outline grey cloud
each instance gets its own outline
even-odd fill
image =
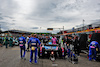
[[[100,5],[100,3],[97,4]]]
[[[4,16],[4,17],[12,19],[14,19],[14,17],[8,16]]]
[[[7,22],[0,22],[1,26],[1,29],[3,29],[7,30],[9,27]]]
[[[0,20],[2,20],[2,21],[0,21],[0,24],[1,24],[3,30],[6,30],[11,27],[12,25],[15,25],[15,23],[10,23],[10,20],[9,19],[14,19],[14,17],[12,17],[18,10],[17,10],[19,6],[18,6],[18,3],[15,1],[14,0],[0,0]],[[8,18],[9,18],[9,19]]]
[[[37,6],[38,10],[37,8],[36,11],[32,13],[28,16],[28,20],[30,16],[31,17],[30,21],[31,20],[37,21],[35,22],[37,23],[33,22],[38,25],[42,25],[44,26],[43,24],[45,23],[46,24],[48,23],[49,25],[48,26],[52,25],[49,23],[53,23],[54,25],[54,21],[56,23],[77,23],[81,24],[78,22],[82,22],[79,20],[83,20],[81,19],[86,18],[86,20],[92,20],[88,18],[91,17],[91,13],[92,15],[96,15],[96,11],[95,10],[100,7],[97,6],[98,0],[94,1],[95,0],[76,0],[75,2],[69,3],[69,1],[74,1],[72,0],[56,0],[58,1],[54,0],[56,1],[52,0],[54,1],[50,0],[52,1],[48,0],[49,1],[45,0],[42,0],[45,2],[40,3],[42,2],[38,2],[39,5]],[[75,13],[75,11],[79,13],[74,15],[72,14]],[[93,17],[94,20],[96,18],[94,17]],[[95,17],[98,17],[99,15],[98,13],[98,16]],[[64,14],[65,12],[65,16]]]
[[[55,17],[52,19],[35,19],[29,18],[32,20],[38,21],[43,23],[48,22],[52,22],[52,21],[56,23],[62,23],[60,22],[65,23],[67,22],[68,23],[73,20],[76,20],[76,18],[69,18],[61,17],[57,16],[59,17]],[[40,24],[40,23],[39,22],[39,24]]]
[[[71,21],[77,19],[75,18],[68,18],[57,16],[59,17],[55,17],[54,20],[48,20],[51,21],[57,21],[54,23],[62,23],[60,22],[65,23],[69,23]]]
[[[5,28],[9,27],[10,26],[14,26],[15,24],[16,28],[26,29],[24,25],[20,25],[20,22],[27,24],[28,22],[32,24],[36,27],[46,27],[44,28],[48,27],[57,26],[57,23],[59,27],[60,26],[59,24],[63,25],[63,24],[67,25],[67,23],[74,26],[74,24],[72,23],[78,24],[76,23],[81,24],[81,20],[83,19],[90,21],[89,23],[91,23],[90,19],[91,20],[91,19],[96,20],[100,17],[100,11],[99,4],[100,6],[99,0],[29,0],[32,2],[36,1],[36,5],[35,8],[33,4],[32,3],[30,11],[28,11],[29,12],[31,13],[27,13],[27,8],[23,8],[20,6],[26,6],[28,5],[30,3],[26,3],[27,1],[28,0],[25,0],[25,1],[25,4],[27,4],[27,5],[21,4],[22,1],[23,2],[24,2],[24,1],[23,1],[18,0],[18,1],[12,0],[0,0],[0,15],[2,16],[0,16],[3,21],[8,20],[4,25],[6,24],[8,25],[3,27]],[[23,9],[21,12],[20,10],[21,8],[26,10],[24,13]],[[18,3],[20,2],[21,3],[20,4]],[[92,21],[92,22],[96,22],[94,21]],[[15,23],[10,23],[13,22]],[[32,9],[34,10],[31,10]],[[18,27],[19,26],[21,27]],[[30,30],[30,27],[29,28]]]
[[[0,21],[0,24],[4,24],[8,22],[6,22]]]
[[[15,25],[15,23],[10,23],[10,25]]]
[[[1,24],[1,28],[5,30],[7,30],[13,25],[15,25],[15,23],[11,23],[2,21],[0,23]]]
[[[37,2],[38,6],[35,7],[39,9],[36,9],[34,13],[30,14],[32,16],[45,17],[50,15],[54,12],[52,11],[55,7],[56,9],[56,3],[55,5],[56,1],[52,0],[44,0],[42,1],[38,0],[38,4]],[[52,1],[53,1],[53,2],[52,3]]]
[[[17,4],[14,0],[0,0],[0,13],[1,11],[3,15],[11,15],[15,12],[16,12],[17,9],[16,9],[18,5]]]
[[[3,17],[0,17],[0,20],[3,20]]]
[[[96,24],[100,24],[100,18],[93,20],[90,21],[94,24],[95,23]]]
[[[6,20],[6,18],[13,19],[14,19],[14,17],[8,16],[2,16],[1,14],[0,19],[1,20]]]
[[[11,21],[15,21],[17,20],[13,20]]]
[[[96,12],[100,12],[100,8],[99,10],[96,10]]]
[[[100,21],[100,19],[96,19],[94,20],[90,20],[94,22],[95,21],[96,22]]]
[[[1,13],[0,13],[1,16],[3,14]]]
[[[59,17],[58,15],[55,15],[56,12],[58,12],[57,10],[54,9],[57,9],[59,7],[58,5],[62,2],[56,2],[55,1],[52,3],[52,0],[51,1],[50,0],[45,3],[39,3],[39,5],[37,6],[38,7],[38,9],[36,9],[35,13],[33,13],[31,15],[28,16],[28,19],[29,19],[29,16],[31,16],[32,17],[31,20],[39,20],[39,21],[59,21],[59,22],[66,22],[70,20],[73,20],[69,18],[67,19],[67,17],[66,18],[65,17]],[[71,6],[71,4],[63,6],[63,7],[59,8],[60,11],[62,11],[65,10],[65,8],[68,8],[68,10],[74,8],[74,6]],[[34,19],[34,17],[38,17],[38,19]],[[67,7],[71,6],[70,8]],[[42,19],[39,18],[42,18]],[[50,2],[48,3],[48,2]],[[53,10],[54,10],[54,11]],[[67,11],[66,12],[67,12]],[[52,18],[51,18],[52,17]],[[50,19],[51,18],[51,19]],[[42,20],[43,19],[43,20]]]
[[[39,27],[33,27],[30,29],[39,29]]]

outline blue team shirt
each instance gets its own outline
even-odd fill
[[[38,42],[40,46],[40,42],[38,38],[31,37],[28,42],[28,46],[31,42],[31,46],[37,47],[38,45],[37,44]]]
[[[25,37],[21,36],[19,39],[19,44],[24,44],[25,46],[26,41]]]
[[[94,41],[93,40],[90,44],[90,48],[98,48],[96,47],[100,48],[100,46],[98,42]]]

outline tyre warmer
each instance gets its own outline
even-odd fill
[[[42,56],[42,47],[40,47],[40,56]]]
[[[64,49],[65,48],[61,47],[62,51],[62,55],[64,58]]]

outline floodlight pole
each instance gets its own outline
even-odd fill
[[[85,20],[83,18],[83,31],[84,29],[84,24]]]
[[[41,32],[41,26],[40,28],[40,34]]]
[[[64,25],[63,27],[63,36],[64,34]]]

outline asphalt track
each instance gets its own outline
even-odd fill
[[[74,64],[70,63],[66,58],[66,60],[62,59],[56,59],[56,60],[53,64],[53,62],[50,61],[52,60],[46,59],[38,59],[38,64],[32,63],[34,64],[30,64],[29,61],[30,56],[30,52],[26,52],[26,60],[20,59],[20,50],[18,46],[13,46],[15,47],[11,48],[10,47],[6,49],[4,45],[3,47],[0,47],[0,67],[100,67],[100,62],[88,61],[87,56],[86,58],[86,54],[81,54],[79,58],[78,56],[79,61],[78,64]]]

